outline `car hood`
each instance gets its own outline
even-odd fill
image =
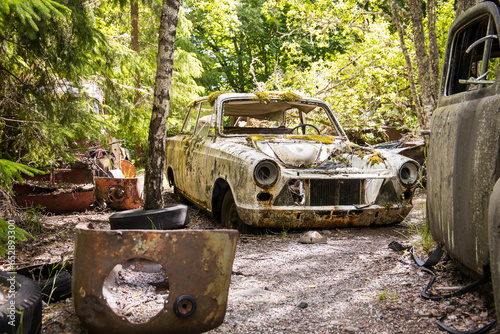
[[[260,150],[270,156],[278,158],[282,163],[288,166],[299,167],[304,167],[314,165],[322,149],[323,144],[319,143],[295,142],[271,142],[268,141],[264,142],[257,142],[256,145]]]
[[[285,166],[291,168],[306,168],[304,169],[316,168],[319,170],[344,169],[348,168],[351,172],[376,171],[384,171],[394,163],[399,165],[405,160],[409,160],[408,158],[374,149],[368,147],[364,147],[354,144],[343,138],[328,136],[315,136],[311,138],[313,136],[288,136],[270,137],[250,136],[247,140],[252,146],[268,156],[279,161]]]
[[[297,138],[293,138],[279,137],[281,138],[263,139],[258,139],[252,138],[255,147],[267,155],[278,160],[288,167],[307,168],[320,165],[326,160],[331,157],[332,152],[339,151],[348,146],[347,141],[340,139],[334,139],[330,137],[325,137],[324,141],[312,140],[308,140]]]

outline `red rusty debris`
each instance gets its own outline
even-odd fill
[[[88,164],[80,163],[69,165],[69,168],[56,169],[52,168],[49,174],[24,177],[25,184],[14,184],[14,190],[16,194],[15,199],[16,203],[21,207],[25,208],[36,207],[41,207],[47,212],[58,214],[63,213],[79,211],[84,211],[90,208],[94,201],[93,172]]]
[[[137,178],[135,168],[132,163],[124,160],[120,162],[121,170],[113,170],[103,169],[102,158],[95,161],[86,162],[80,161],[65,168],[52,168],[49,174],[24,177],[24,184],[15,184],[14,187],[16,203],[22,208],[39,207],[48,212],[58,214],[71,212],[84,211],[91,208],[96,201],[100,208],[108,207],[115,210],[126,210],[140,208],[143,203],[142,198],[143,178]],[[115,174],[119,177],[109,177]],[[107,177],[95,177],[105,175]]]
[[[20,196],[16,196],[15,198],[18,205],[24,208],[41,206],[47,212],[58,214],[72,212],[84,211],[90,208],[92,203],[94,202],[94,189],[86,191],[55,194],[39,194]]]
[[[104,207],[108,207],[115,210],[128,210],[142,207],[143,203],[142,197],[143,183],[143,178],[121,178],[95,177],[95,197],[99,206]]]

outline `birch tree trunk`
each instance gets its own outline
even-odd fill
[[[162,192],[163,188],[163,174],[165,155],[165,138],[167,131],[167,119],[169,114],[170,96],[173,68],[174,45],[177,27],[180,2],[179,0],[164,0],[162,6],[161,21],[159,31],[159,39],[157,61],[157,71],[155,81],[155,85],[153,106],[149,131],[147,157],[144,190],[145,201],[144,202],[144,209],[148,210],[162,208],[163,204]]]

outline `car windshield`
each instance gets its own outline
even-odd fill
[[[268,134],[272,135],[299,134],[303,135],[310,134],[322,134],[336,136],[342,136],[338,126],[333,121],[329,113],[324,105],[314,103],[298,102],[291,102],[280,100],[272,100],[267,103],[263,103],[257,100],[251,100],[231,100],[223,102],[223,111],[221,129],[222,134],[228,135],[253,134]]]

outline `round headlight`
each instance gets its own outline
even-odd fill
[[[279,175],[279,167],[274,161],[270,160],[264,160],[259,162],[255,168],[253,173],[256,184],[260,187],[265,188],[269,188],[273,186],[277,182]]]
[[[417,181],[419,177],[419,166],[416,162],[409,161],[405,163],[399,168],[399,178],[402,184],[406,186],[410,186],[414,185]]]

